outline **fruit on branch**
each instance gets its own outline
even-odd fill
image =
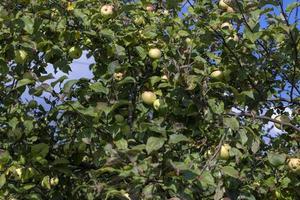
[[[188,38],[185,39],[186,44],[190,46],[190,45],[194,44],[193,43],[192,39]]]
[[[134,20],[134,23],[137,25],[143,25],[147,22],[145,22],[145,18],[141,16],[138,17],[137,16]]]
[[[155,8],[153,4],[149,4],[146,6],[146,10],[149,12],[153,12],[155,9]]]
[[[114,77],[115,80],[119,81],[123,79],[124,74],[121,72],[117,72],[119,73],[114,73],[113,77]]]
[[[235,12],[234,8],[233,8],[229,6],[228,5],[227,12],[230,13],[234,13]]]
[[[166,75],[162,75],[161,78],[163,80],[168,81],[168,76]]]
[[[58,185],[59,181],[58,177],[52,177],[50,180],[50,184],[51,186],[55,186]]]
[[[152,105],[156,99],[157,99],[156,94],[152,93],[154,92],[148,91],[146,91],[142,93],[142,99],[145,104]]]
[[[276,116],[275,119],[276,120],[280,122],[289,123],[290,123],[290,120],[288,116],[284,115],[278,115],[280,116]],[[279,123],[275,123],[275,127],[279,129],[283,128],[282,127],[282,124]]]
[[[228,22],[223,22],[225,23],[222,23],[220,27],[221,27],[221,29],[233,30],[233,28],[232,24]]]
[[[210,75],[210,77],[216,80],[221,80],[223,77],[223,72],[220,70],[217,70],[213,71]]]
[[[114,10],[114,6],[107,4],[103,6],[102,6],[100,11],[102,16],[108,17],[112,15],[113,15]]]
[[[225,0],[220,0],[219,3],[219,7],[225,10],[227,10],[228,6],[229,7],[224,1]]]
[[[162,54],[160,50],[161,49],[155,48],[153,48],[149,50],[148,54],[150,58],[155,59],[159,59],[160,58]]]
[[[223,144],[221,147],[219,157],[221,158],[219,159],[228,160],[230,156],[229,152],[231,148],[232,147],[228,144]]]
[[[28,53],[24,50],[16,50],[15,53],[15,62],[19,64],[23,64],[27,61],[28,57]]]
[[[290,158],[290,160],[289,158],[287,162],[288,166],[288,167],[292,172],[296,173],[300,173],[300,159],[298,158]]]
[[[76,59],[80,58],[82,54],[82,50],[78,47],[73,46],[73,48],[72,46],[69,50],[69,55],[72,59]]]
[[[240,41],[239,40],[239,38],[237,34],[233,34],[235,35],[229,37],[228,40],[232,40],[236,42]]]
[[[162,102],[161,101],[160,99],[156,99],[153,103],[153,106],[155,110],[159,110]]]

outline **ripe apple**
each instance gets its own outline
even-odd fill
[[[221,29],[233,30],[233,28],[232,24],[229,23],[229,22],[226,22],[222,23],[220,27],[221,27]]]
[[[186,38],[185,41],[187,45],[192,45],[193,42],[192,39],[188,38]]]
[[[234,13],[235,11],[232,7],[228,6],[227,11],[229,13]]]
[[[239,41],[239,38],[237,34],[235,34],[227,39],[232,40],[234,41],[237,42]]]
[[[289,117],[285,115],[278,115],[280,116],[276,116],[275,119],[276,120],[280,121],[281,122],[289,123],[290,121]],[[282,127],[281,124],[277,123],[275,123],[275,127],[279,129],[283,128]]]
[[[300,173],[300,159],[298,158],[292,158],[288,159],[288,166],[291,171],[295,173]]]
[[[217,80],[221,80],[223,77],[223,72],[219,70],[217,70],[213,71],[210,75],[210,77]]]
[[[114,11],[114,6],[107,4],[101,7],[101,15],[107,17],[112,15]]]
[[[159,110],[161,106],[162,103],[160,99],[156,99],[153,103],[153,106],[155,110]]]
[[[228,144],[225,144],[221,146],[220,153],[219,157],[224,160],[228,160],[230,156],[229,153],[229,152],[231,148],[232,147]]]
[[[121,72],[117,72],[119,73],[114,73],[113,77],[114,77],[115,80],[119,81],[123,79],[124,74]]]
[[[164,16],[169,16],[169,14],[170,14],[168,10],[164,10],[163,13]]]
[[[149,3],[146,7],[146,10],[149,12],[153,12],[155,9],[154,5],[150,4]]]
[[[15,59],[16,63],[20,64],[24,64],[27,60],[28,59],[28,55],[26,51],[24,50],[16,50],[15,53]]]
[[[56,186],[59,182],[59,181],[58,177],[52,177],[50,180],[50,185],[52,186]]]
[[[155,48],[151,48],[153,49],[150,49],[148,53],[150,58],[155,59],[159,59],[160,58],[162,54],[160,50],[161,49]]]
[[[134,20],[134,23],[137,25],[143,25],[147,22],[145,22],[145,18],[141,16],[138,17],[137,16]]]
[[[149,105],[152,105],[156,99],[157,99],[156,94],[152,93],[154,92],[148,91],[146,91],[142,93],[142,98],[143,102]]]
[[[228,6],[224,1],[225,0],[220,0],[219,3],[219,7],[225,10],[227,10]]]
[[[80,58],[82,54],[82,50],[78,47],[73,46],[73,48],[72,46],[69,50],[69,55],[72,59],[76,59]]]
[[[168,76],[167,75],[163,75],[162,74],[161,79],[167,81],[168,80]]]

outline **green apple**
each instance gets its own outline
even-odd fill
[[[51,186],[55,186],[58,185],[59,181],[59,178],[57,177],[52,177],[50,180],[50,184]]]
[[[155,59],[159,59],[160,58],[162,54],[160,50],[161,49],[155,48],[151,48],[153,49],[150,49],[148,53],[150,58]]]
[[[146,91],[142,93],[142,99],[145,104],[152,105],[157,98],[155,93],[154,93],[150,91]]]
[[[102,6],[100,11],[102,16],[108,17],[112,15],[113,15],[114,10],[114,6],[108,4],[103,6]]]
[[[73,46],[73,48],[72,46],[69,50],[69,55],[72,59],[76,59],[80,58],[82,54],[82,50],[78,47]]]
[[[193,40],[189,38],[186,38],[185,41],[187,45],[192,45],[193,44]]]
[[[210,77],[217,80],[221,80],[223,77],[223,72],[220,70],[217,70],[213,71],[210,75]]]
[[[276,116],[275,119],[275,120],[286,123],[290,123],[290,120],[288,116],[284,115],[278,115],[280,116]],[[283,128],[282,127],[280,123],[275,123],[275,127],[279,129]]]
[[[229,152],[231,148],[232,147],[228,144],[225,144],[221,146],[220,153],[219,157],[224,160],[228,160],[230,156],[229,153]]]
[[[24,50],[16,50],[15,53],[15,59],[16,63],[20,64],[24,64],[27,60],[28,59],[28,55],[26,51]]]
[[[225,0],[220,0],[219,3],[219,7],[225,10],[227,10],[228,6],[224,1]]]
[[[114,77],[115,80],[119,81],[123,79],[124,74],[121,72],[117,72],[119,73],[114,73],[113,77]]]
[[[300,159],[298,158],[292,158],[288,159],[288,166],[291,171],[295,173],[300,173]]]
[[[146,23],[144,17],[140,16],[138,18],[137,16],[134,20],[134,23],[137,25],[144,25]]]
[[[116,122],[120,123],[124,122],[124,117],[122,115],[118,114],[117,113],[114,117]]]
[[[45,176],[42,180],[41,185],[42,187],[50,190],[51,188],[50,181],[50,177],[49,176]]]
[[[233,28],[232,24],[229,23],[229,22],[226,22],[222,23],[220,27],[221,27],[221,29],[233,30]]]
[[[159,99],[157,99],[153,102],[153,106],[155,110],[159,110],[162,104],[162,101]]]

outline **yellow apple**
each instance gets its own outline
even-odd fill
[[[229,153],[229,152],[231,148],[232,147],[228,144],[224,144],[221,146],[220,153],[219,157],[224,160],[228,160],[230,156]]]
[[[28,55],[26,51],[24,50],[16,50],[15,53],[15,59],[16,63],[20,64],[24,64],[27,60],[28,59]]]
[[[225,10],[227,10],[228,6],[224,1],[225,0],[220,0],[219,3],[219,7]]]
[[[217,80],[221,80],[223,77],[223,72],[219,70],[217,70],[213,71],[210,75],[210,77]]]
[[[234,13],[235,11],[232,7],[228,6],[227,8],[227,12],[230,13]]]
[[[159,59],[160,58],[162,54],[160,50],[161,49],[155,48],[151,48],[153,49],[150,49],[148,53],[150,58],[155,59]]]
[[[291,171],[295,173],[300,173],[300,159],[298,158],[292,158],[288,159],[288,166]]]
[[[145,22],[145,18],[141,16],[138,17],[137,16],[134,20],[134,23],[137,25],[143,25],[147,22]]]
[[[227,39],[232,40],[234,41],[237,42],[239,41],[239,38],[237,34],[235,34]]]
[[[162,103],[160,99],[156,99],[153,103],[153,106],[155,110],[159,110]]]
[[[152,105],[156,99],[157,99],[156,94],[152,93],[154,92],[148,91],[146,91],[142,93],[142,99],[145,104]]]
[[[162,74],[161,79],[167,81],[168,80],[168,76],[167,75],[163,75]]]
[[[185,41],[187,45],[192,45],[193,42],[192,39],[188,38],[186,38]]]
[[[107,4],[103,6],[102,6],[100,11],[102,16],[103,16],[107,17],[112,15],[114,11],[114,6]]]
[[[123,79],[124,74],[121,72],[117,72],[119,73],[114,73],[113,77],[114,77],[115,80],[119,81]]]
[[[72,59],[76,59],[80,58],[82,54],[82,50],[78,47],[73,46],[73,48],[72,46],[69,50],[69,55]]]
[[[59,181],[58,177],[52,177],[50,180],[50,185],[52,186],[56,186],[59,182]]]
[[[278,115],[280,116],[276,116],[275,119],[276,120],[281,121],[279,122],[289,123],[290,121],[289,117],[285,115]],[[275,123],[275,127],[279,129],[283,128],[282,127],[281,124],[277,123]]]
[[[153,12],[155,9],[153,5],[152,4],[148,4],[146,7],[146,10],[149,12]]]
[[[232,24],[228,23],[230,22],[225,22],[223,23],[222,23],[220,27],[222,28],[220,29],[224,29],[233,30],[233,28]]]

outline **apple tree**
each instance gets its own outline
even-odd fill
[[[292,200],[300,198],[300,86],[299,1],[287,4],[284,0],[259,1],[253,0],[106,0],[7,0],[0,2],[0,199],[89,199],[128,199],[167,199],[178,200],[201,199],[283,199]],[[93,58],[94,62],[88,68],[93,74],[92,78],[73,79],[68,77],[73,61],[84,57]]]

